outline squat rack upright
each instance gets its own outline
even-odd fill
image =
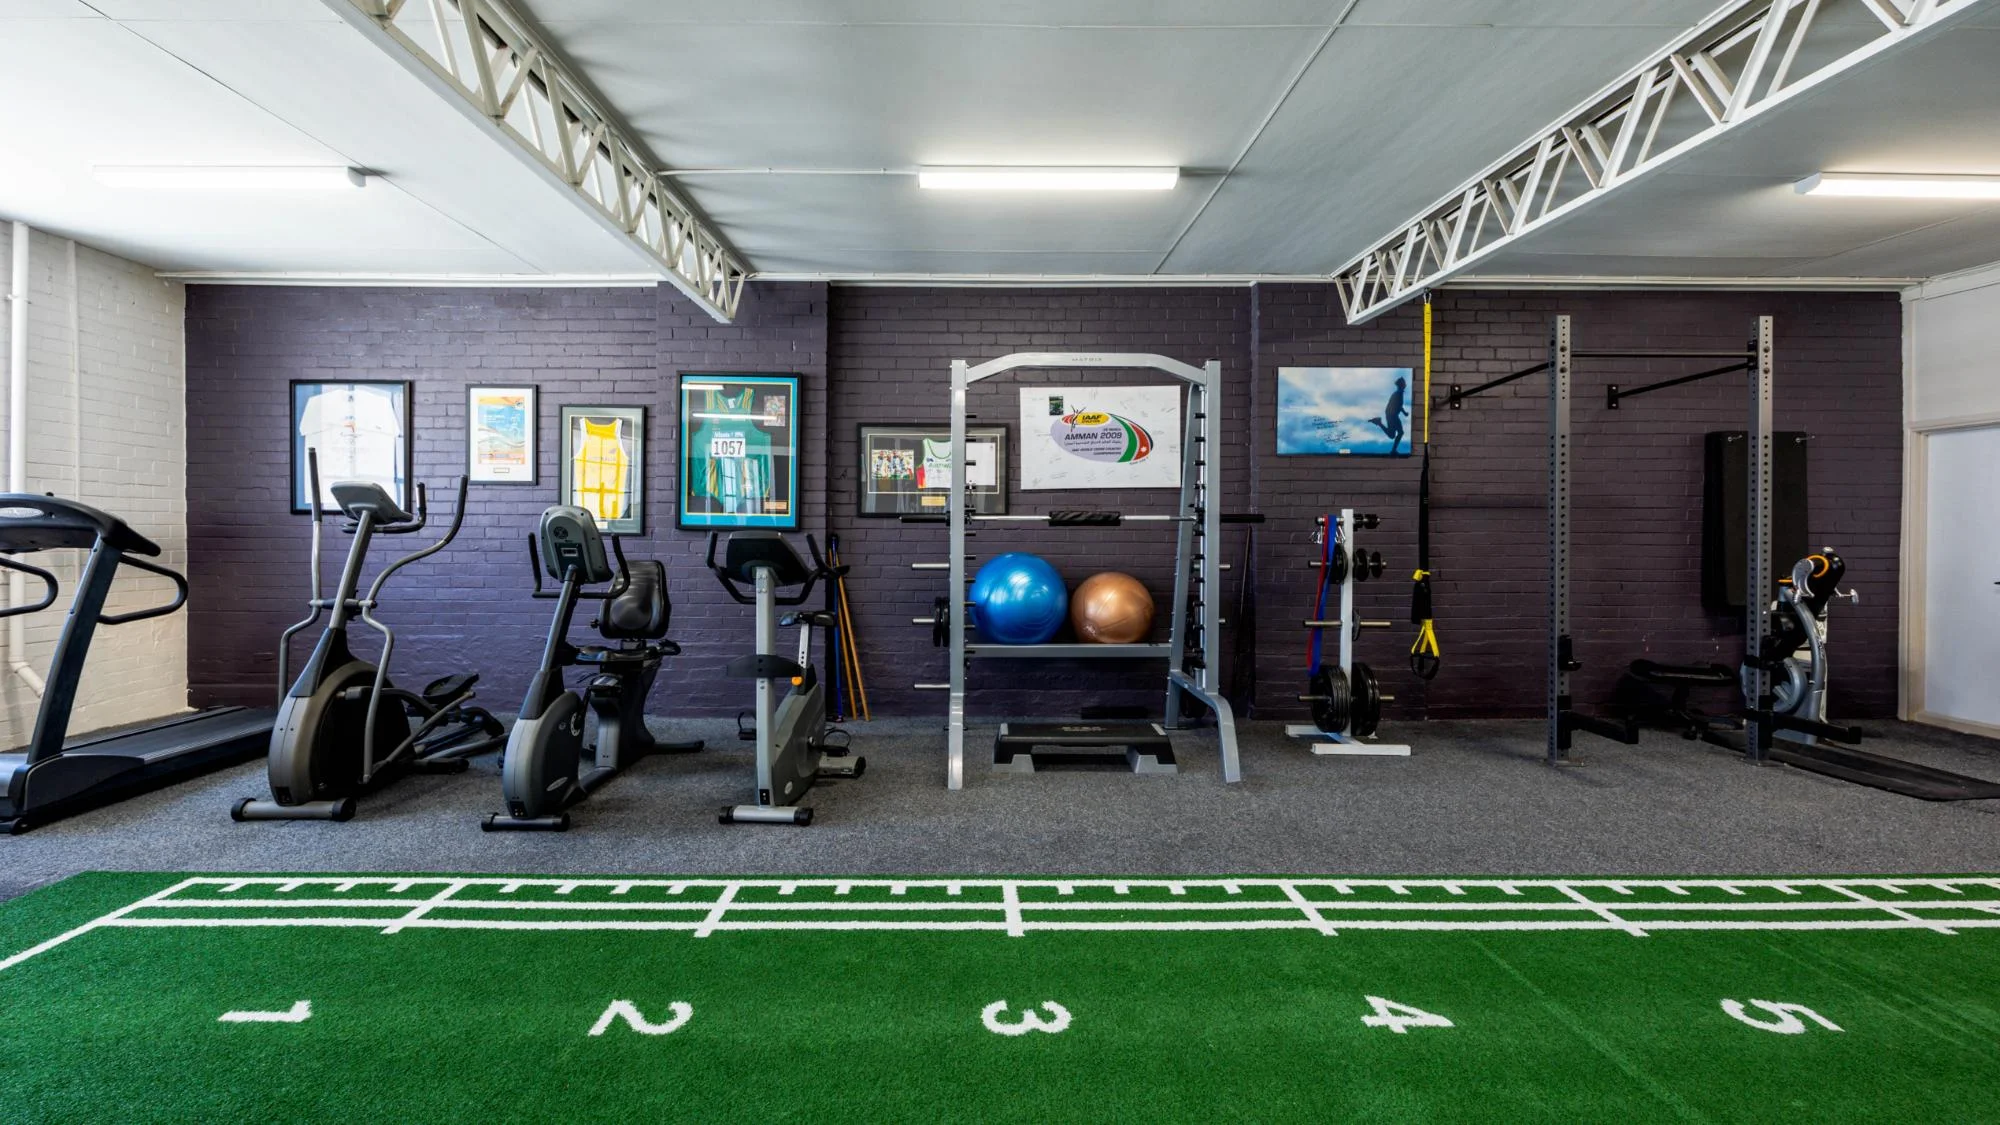
[[[1220,638],[1220,525],[1225,522],[1262,522],[1259,515],[1225,516],[1210,499],[1222,495],[1219,454],[1212,436],[1218,432],[1221,362],[1211,359],[1200,367],[1152,353],[1023,353],[1010,354],[976,365],[958,359],[952,362],[951,417],[952,466],[967,465],[967,396],[971,384],[1020,369],[1148,369],[1162,372],[1188,384],[1179,503],[1174,513],[1131,514],[1115,511],[1053,511],[1039,515],[985,515],[969,513],[965,471],[953,471],[946,516],[904,516],[905,522],[948,522],[948,637],[949,683],[917,687],[948,690],[948,787],[963,788],[967,676],[972,658],[1119,659],[1164,659],[1168,668],[1164,726],[1182,726],[1184,693],[1210,708],[1216,717],[1224,782],[1242,780],[1232,708],[1218,687],[1214,648]],[[967,539],[970,523],[1040,523],[1060,527],[1116,527],[1126,523],[1176,523],[1176,559],[1170,637],[1166,643],[1104,644],[1062,643],[1012,645],[967,640]],[[936,563],[915,563],[913,569],[940,569]]]
[[[1620,400],[1724,374],[1748,372],[1746,591],[1744,689],[1749,706],[1745,718],[1745,753],[1754,764],[1765,761],[1776,725],[1770,672],[1756,658],[1764,646],[1770,570],[1773,455],[1772,404],[1774,318],[1758,316],[1754,337],[1740,350],[1664,349],[1575,349],[1569,315],[1554,317],[1547,360],[1466,390],[1452,384],[1445,400],[1451,409],[1459,409],[1463,400],[1537,373],[1548,372],[1548,664],[1546,680],[1547,764],[1568,764],[1573,732],[1579,729],[1630,745],[1638,741],[1636,728],[1574,711],[1569,676],[1582,665],[1573,656],[1569,608],[1571,437],[1570,397],[1573,362],[1578,359],[1728,360],[1723,366],[1628,389],[1613,384],[1606,389],[1607,408],[1618,409]]]

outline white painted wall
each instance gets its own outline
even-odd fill
[[[1906,717],[2000,737],[1990,705],[1973,705],[1998,693],[1988,645],[1979,629],[1953,628],[1947,615],[1990,623],[2000,619],[2000,611],[1987,603],[2000,593],[2000,559],[1966,559],[1963,555],[1993,542],[1994,498],[1967,487],[1965,478],[2000,479],[2000,442],[1992,436],[2000,425],[2000,263],[1990,267],[1929,282],[1905,292],[1905,480],[1902,612],[1903,713]],[[1955,587],[1953,597],[1934,587],[1941,583]],[[1952,479],[1932,479],[1946,465]],[[1977,527],[1953,527],[1969,521]]]
[[[75,499],[120,516],[165,549],[159,561],[180,571],[186,567],[184,290],[181,285],[158,280],[153,269],[38,231],[31,236],[27,473],[29,490]],[[90,652],[70,729],[73,734],[186,710],[186,614],[179,613],[126,625],[101,627]],[[48,552],[31,560],[54,571],[64,586],[56,607],[28,618],[25,660],[45,674],[84,552]],[[20,677],[7,673],[0,682],[0,746],[22,745],[32,728],[39,698]],[[172,586],[158,577],[122,570],[107,608],[115,612],[156,604],[172,595]],[[11,260],[11,226],[0,222],[0,265]],[[0,316],[0,381],[4,380],[7,320]],[[0,392],[0,442],[6,433],[6,395]],[[28,598],[39,595],[40,583],[27,580]]]

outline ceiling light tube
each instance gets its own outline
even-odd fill
[[[115,188],[143,190],[228,191],[292,191],[349,190],[366,185],[367,174],[355,168],[340,166],[152,165],[98,165],[92,174],[99,183]]]
[[[1831,173],[1822,172],[1798,181],[1794,186],[1797,194],[1810,195],[1920,199],[1949,199],[2000,200],[2000,176]]]
[[[1175,188],[1180,170],[1174,167],[923,167],[918,173],[920,188],[937,190],[1070,192],[1075,191],[1163,191]]]

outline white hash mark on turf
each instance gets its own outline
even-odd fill
[[[1072,1016],[1067,1009],[1055,1001],[1045,1001],[1039,1006],[1053,1018],[1046,1020],[1031,1007],[1023,1010],[1018,1022],[1006,1023],[999,1018],[1010,1007],[1004,999],[989,1004],[982,1010],[982,1022],[987,1029],[996,1034],[1013,1037],[1036,1031],[1052,1034],[1061,1033],[1069,1027]]]
[[[294,1024],[304,1022],[312,1016],[310,1000],[299,1000],[292,1005],[290,1009],[283,1011],[229,1011],[218,1017],[218,1022],[231,1023],[283,1023]]]
[[[587,1034],[592,1037],[601,1037],[617,1020],[623,1020],[629,1029],[643,1035],[654,1036],[670,1034],[678,1030],[691,1019],[693,1012],[691,1005],[676,1000],[669,1005],[670,1017],[659,1023],[648,1022],[633,1002],[625,1000],[617,1000],[612,1002]]]
[[[1720,1002],[1722,1008],[1729,1016],[1746,1025],[1778,1034],[1793,1035],[1804,1033],[1807,1028],[1800,1016],[1807,1017],[1829,1031],[1842,1032],[1842,1028],[1810,1008],[1800,1004],[1755,1000],[1748,1001],[1749,1005],[1763,1010],[1778,1018],[1774,1020],[1764,1020],[1749,1014],[1744,1003],[1726,998]]]

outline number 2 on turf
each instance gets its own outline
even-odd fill
[[[1428,1027],[1449,1028],[1455,1025],[1446,1017],[1407,1005],[1375,996],[1365,996],[1366,1001],[1372,1006],[1374,1014],[1360,1017],[1364,1025],[1372,1027],[1386,1027],[1398,1034],[1407,1034],[1409,1027]]]

